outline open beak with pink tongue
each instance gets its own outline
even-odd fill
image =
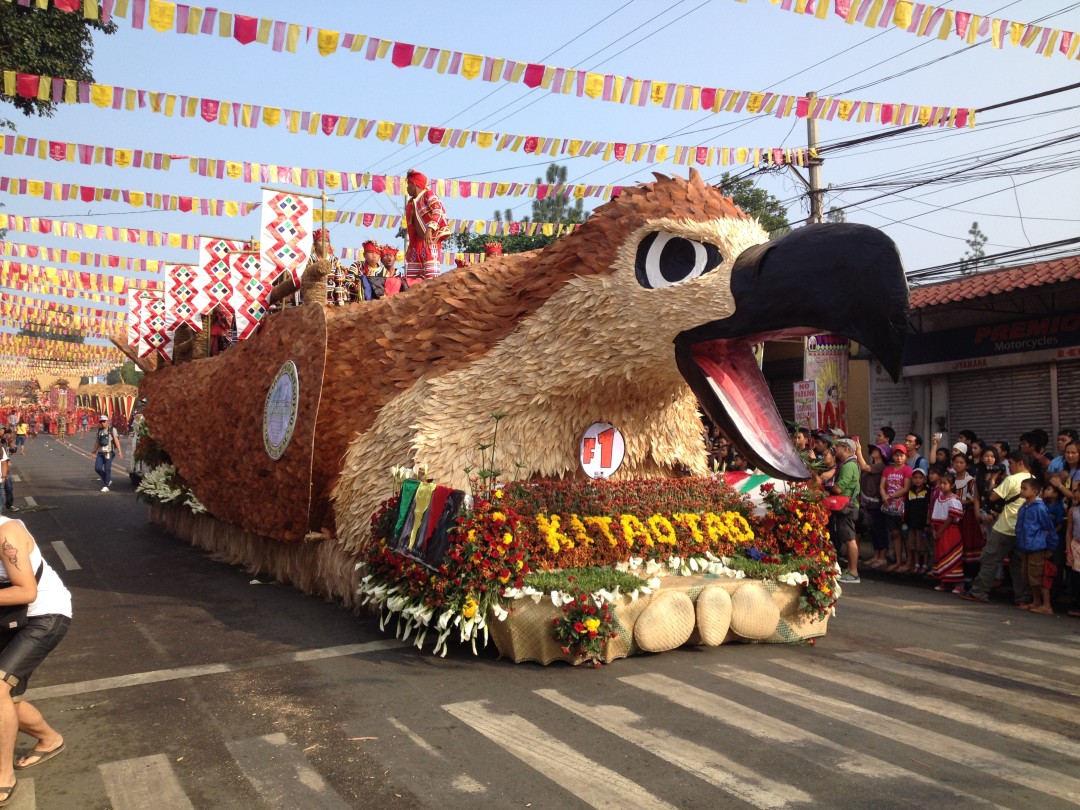
[[[900,256],[893,241],[876,229],[858,224],[841,223],[806,226],[777,240],[747,249],[736,259],[730,279],[736,310],[730,317],[705,323],[681,333],[675,340],[676,360],[680,371],[710,417],[724,431],[733,445],[760,471],[785,480],[805,480],[811,473],[795,449],[751,349],[756,343],[821,333],[841,334],[863,345],[898,380],[907,328],[908,289]]]

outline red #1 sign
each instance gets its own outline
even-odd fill
[[[594,479],[607,478],[616,472],[622,463],[625,452],[625,444],[621,432],[609,423],[594,423],[586,431],[581,439],[580,458],[582,468],[587,475]]]

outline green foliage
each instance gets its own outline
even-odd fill
[[[718,185],[722,193],[732,198],[735,204],[746,213],[756,218],[772,238],[787,232],[790,228],[786,209],[779,199],[764,190],[757,187],[751,178],[735,178],[728,172],[724,172]]]
[[[548,594],[553,590],[565,593],[577,591],[593,593],[602,589],[613,593],[617,588],[621,593],[629,594],[643,586],[644,581],[635,574],[608,567],[583,567],[545,571],[532,571],[524,579],[524,584]]]
[[[509,207],[501,212],[496,210],[492,217],[497,222],[507,222],[520,221],[524,223],[534,222],[538,223],[575,224],[583,222],[586,216],[582,199],[571,200],[560,194],[554,194],[542,200],[538,199],[533,200],[530,215],[518,221]],[[471,233],[458,233],[448,241],[455,252],[483,253],[485,244],[492,242],[502,243],[504,254],[519,253],[542,248],[554,242],[559,237],[540,234],[513,234],[505,236],[493,236]],[[568,167],[553,163],[548,168],[544,178],[536,178],[536,184],[560,185],[566,184]]]
[[[95,81],[90,68],[93,53],[92,30],[112,35],[117,30],[115,23],[85,20],[81,14],[62,12],[51,5],[46,9],[29,8],[6,2],[0,4],[0,69],[85,81]],[[3,97],[27,116],[52,116],[56,104],[17,97]]]
[[[144,375],[143,373],[132,361],[128,360],[121,366],[120,371],[121,382],[131,385],[137,386],[141,381]]]
[[[841,208],[830,207],[826,213],[825,217],[825,221],[831,223],[842,223],[847,222],[847,218],[845,210]]]
[[[987,264],[984,260],[985,254],[985,248],[988,238],[981,230],[976,220],[968,231],[969,238],[964,241],[969,247],[963,258],[961,264],[961,273],[966,274],[976,272],[982,264]]]

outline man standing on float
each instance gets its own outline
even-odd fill
[[[442,252],[442,243],[451,233],[442,202],[428,187],[428,177],[415,170],[410,170],[407,175],[405,215],[408,239],[406,254],[406,279],[429,279],[438,276]]]

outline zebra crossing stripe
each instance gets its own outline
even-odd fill
[[[653,673],[619,678],[620,681],[657,696],[709,718],[733,727],[741,734],[781,746],[785,756],[793,755],[829,771],[836,770],[862,780],[892,780],[901,784],[922,784],[961,800],[965,806],[1000,807],[991,802],[934,780],[920,773],[906,769],[886,760],[845,747],[830,739],[749,708],[742,704],[663,675]]]
[[[663,801],[626,777],[595,762],[521,717],[514,715],[501,715],[491,711],[479,700],[446,705],[442,708],[517,758],[590,806],[597,808],[617,808],[626,807],[674,810],[673,806]]]
[[[81,570],[81,566],[75,559],[63,541],[55,541],[50,544],[67,571],[77,570]]]
[[[1015,689],[1007,689],[979,683],[945,673],[934,671],[928,674],[919,667],[911,667],[911,673],[922,673],[914,676],[943,685],[951,684],[957,689],[997,700],[1010,701],[1015,698],[1017,689],[1039,686],[1080,697],[1080,692],[1062,681],[1011,668],[994,666],[947,653],[917,648],[902,648],[897,651],[940,663],[1002,678],[1018,683]],[[1072,723],[1080,723],[1080,719],[1061,708],[1057,702],[1041,699],[1028,695],[1025,699],[1025,705],[1029,708],[1043,714]],[[880,656],[874,667],[899,671],[903,664]],[[862,655],[853,653],[839,656]],[[870,663],[869,657],[864,663]]]
[[[167,757],[163,753],[144,757],[100,764],[98,768],[103,780],[112,810],[144,810],[149,807],[169,808],[169,810],[195,810],[184,792]]]
[[[980,654],[992,655],[996,658],[1002,658],[1030,666],[1034,666],[1041,670],[1053,670],[1074,676],[1077,670],[1075,664],[1060,665],[1052,663],[1044,659],[1034,658],[1028,654],[996,649],[988,649],[976,644],[960,644],[956,647],[963,649],[978,650]]]
[[[1054,654],[1067,657],[1080,659],[1080,649],[1068,649],[1049,642],[1031,639],[1018,639],[1014,640],[1007,640],[1005,643],[1012,645],[1023,647],[1044,652],[1050,652]]]
[[[883,691],[883,684],[879,681],[858,676],[847,670],[843,676],[843,686],[874,697],[878,697],[979,729],[990,734],[1002,734],[1011,736],[1019,741],[1033,744],[1074,759],[1080,759],[1080,743],[1060,734],[1036,728],[1025,724],[1008,722],[962,706],[922,696],[890,684]],[[816,677],[830,683],[836,681],[836,672],[832,668],[802,661],[796,662],[773,658],[769,663]]]
[[[740,799],[758,808],[785,808],[796,803],[811,803],[815,800],[808,794],[796,788],[767,778],[714,750],[674,735],[664,729],[646,726],[643,718],[621,706],[592,706],[578,702],[561,694],[557,690],[541,689],[533,693],[612,733]]]
[[[722,678],[737,680],[745,687],[768,695],[771,699],[784,701],[853,724],[872,733],[966,767],[982,771],[994,777],[1072,802],[1080,796],[1080,780],[1040,766],[1023,762],[1012,756],[1003,755],[946,735],[836,699],[828,697],[756,672],[752,678],[745,678],[742,671],[726,665],[711,665],[701,669]],[[1012,701],[1019,702],[1017,695],[1012,692]],[[1023,702],[1027,706],[1026,694]]]
[[[319,808],[323,810],[349,810],[349,805],[327,785],[324,779],[309,763],[297,746],[290,744],[282,732],[259,737],[227,742],[227,747],[245,775],[269,807]]]

